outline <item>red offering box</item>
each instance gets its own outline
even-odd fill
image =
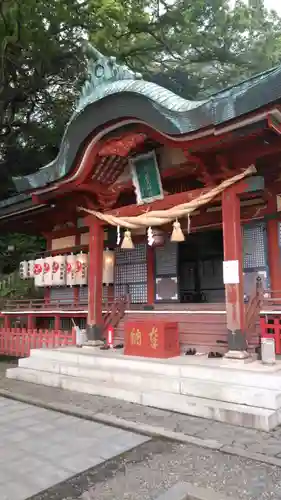
[[[125,322],[125,355],[137,356],[155,358],[168,358],[175,357],[180,355],[178,323],[174,323],[161,321],[135,321]]]

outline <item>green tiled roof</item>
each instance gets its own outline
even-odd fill
[[[143,121],[156,128],[156,121],[159,131],[169,135],[185,135],[207,127],[215,127],[223,123],[253,111],[267,104],[281,99],[281,65],[217,93],[205,100],[199,101],[189,101],[156,84],[142,80],[141,75],[135,74],[127,68],[117,64],[115,58],[106,58],[92,47],[88,47],[89,60],[88,67],[88,77],[83,87],[77,107],[66,128],[57,158],[34,174],[13,179],[19,193],[43,187],[62,178],[72,170],[80,145],[98,128],[108,122],[125,117]]]

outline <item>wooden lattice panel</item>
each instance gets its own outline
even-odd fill
[[[244,270],[253,269],[265,268],[267,266],[266,243],[266,227],[265,223],[258,223],[253,225],[247,225],[243,226],[242,230],[243,238],[243,264]]]
[[[116,254],[115,279],[114,295],[117,298],[126,294],[129,293],[131,302],[134,303],[147,303],[147,269],[146,244],[137,244],[133,250],[123,250],[120,248],[117,249]]]
[[[155,250],[155,260],[156,276],[173,276],[177,275],[178,250],[178,244],[167,241],[163,247],[157,247]]]
[[[118,284],[120,283],[145,282],[147,281],[147,266],[145,261],[144,263],[120,265],[116,267],[115,278],[115,283]]]

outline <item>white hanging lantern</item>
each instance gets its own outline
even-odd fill
[[[76,283],[76,261],[77,259],[75,255],[71,254],[72,255],[67,255],[66,260],[66,285],[71,287],[75,285]]]
[[[111,251],[107,249],[103,253],[103,283],[109,285],[107,284],[112,284],[114,281],[115,258],[115,256],[114,251]]]
[[[29,260],[28,263],[28,269],[27,274],[28,272],[28,278],[34,278],[34,269],[35,261],[33,260]]]
[[[88,255],[82,252],[76,256],[76,284],[81,286],[86,285],[87,285],[88,281]]]
[[[66,257],[63,255],[58,255],[54,257],[53,256],[52,275],[52,282],[53,286],[64,286],[66,283],[66,267],[65,265],[66,261]]]
[[[19,270],[20,278],[24,280],[28,278],[28,262],[26,261],[21,261],[20,263]]]
[[[34,274],[35,286],[38,287],[43,287],[44,285],[44,260],[43,258],[39,258],[34,261]]]
[[[44,286],[50,287],[50,285],[51,287],[53,282],[52,277],[52,270],[53,258],[54,257],[50,256],[44,259]]]

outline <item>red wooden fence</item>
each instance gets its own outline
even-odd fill
[[[69,332],[58,330],[28,330],[21,328],[14,328],[10,329],[0,328],[0,355],[5,355],[19,357],[30,356],[30,349],[45,348],[53,348],[62,346],[75,345],[76,343],[76,336],[74,328],[71,332]]]
[[[278,317],[261,317],[260,319],[261,333],[261,338],[263,338],[274,339],[275,343],[275,350],[276,354],[281,354],[281,321],[280,316]]]

